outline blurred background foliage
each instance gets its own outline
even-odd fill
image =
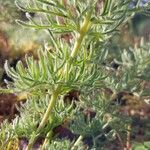
[[[25,54],[31,55],[33,54],[36,58],[36,50],[40,48],[42,44],[45,40],[48,41],[48,37],[47,33],[43,34],[43,31],[39,31],[31,29],[25,28],[19,25],[15,22],[16,19],[20,19],[27,22],[28,20],[26,17],[26,12],[24,12],[20,10],[16,7],[15,2],[14,0],[0,0],[0,12],[3,12],[1,13],[0,14],[0,79],[2,82],[3,78],[3,72],[4,74],[3,66],[6,59],[10,61],[9,62],[14,68],[18,60],[23,59],[24,59]],[[33,13],[29,14],[33,17],[35,17],[37,16]]]
[[[1,66],[2,68],[5,59],[9,59],[11,63],[14,60],[16,60],[23,56],[24,56],[25,53],[34,53],[34,51],[40,47],[40,46],[44,41],[47,37],[47,34],[42,34],[41,31],[36,31],[31,29],[27,29],[19,25],[15,22],[16,19],[20,19],[25,21],[29,21],[28,20],[26,17],[26,12],[24,12],[20,10],[16,7],[15,2],[14,0],[0,0],[0,11],[3,13],[0,13],[0,48]],[[33,13],[29,14],[34,17],[36,15]]]

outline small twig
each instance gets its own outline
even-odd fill
[[[116,133],[116,135],[120,143],[121,147],[122,150],[124,150],[124,145],[120,136],[119,133]]]
[[[46,146],[48,144],[49,138],[50,140],[53,134],[52,130],[51,132],[50,130],[47,134],[45,139],[41,147],[41,150],[44,150]]]
[[[81,135],[79,137],[74,144],[71,149],[72,150],[77,150],[77,147],[83,138]]]
[[[130,139],[131,135],[131,125],[128,125],[128,126],[127,130],[128,128],[127,135],[126,148],[126,150],[131,150],[131,137]]]

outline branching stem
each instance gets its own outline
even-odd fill
[[[87,15],[84,19],[83,24],[82,24],[80,29],[79,34],[75,43],[74,47],[70,56],[71,59],[74,59],[77,55],[82,43],[83,39],[85,35],[88,31],[90,27],[91,23],[90,21],[92,12],[91,9],[87,14]],[[44,128],[48,121],[48,119],[50,116],[54,106],[55,106],[56,102],[61,90],[61,86],[59,84],[58,87],[53,92],[51,96],[51,99],[47,109],[41,122],[37,130],[37,134],[41,132],[40,131]],[[28,145],[26,149],[27,150],[31,150],[33,146],[33,145],[38,137],[37,135],[35,138],[30,140]],[[71,65],[72,61],[70,61],[68,65],[68,61],[65,65],[65,68],[64,75],[68,76],[68,69]]]

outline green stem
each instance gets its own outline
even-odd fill
[[[66,75],[66,79],[68,75],[68,71],[71,67],[72,60],[76,57],[80,48],[85,35],[88,31],[91,25],[91,20],[90,22],[92,11],[90,10],[87,14],[87,15],[84,19],[83,24],[82,24],[78,34],[77,37],[77,39],[75,43],[72,51],[70,57],[71,61],[70,61],[65,64],[65,68],[64,70],[66,71],[64,71]]]
[[[44,127],[48,121],[48,117],[49,118],[54,106],[55,106],[56,102],[57,99],[60,93],[61,86],[59,86],[55,89],[57,90],[54,90],[51,96],[51,99],[47,109],[41,122],[37,130],[37,133],[39,133]],[[28,145],[26,149],[27,150],[33,149],[32,148],[32,147],[37,138],[36,136],[34,139],[35,140],[30,140]]]
[[[75,58],[77,56],[78,50],[79,50],[82,43],[83,39],[85,35],[89,29],[91,24],[90,20],[91,18],[91,10],[84,19],[83,24],[81,26],[78,37],[76,41],[73,49],[71,55],[72,58]]]
[[[51,97],[51,99],[45,114],[44,115],[44,116],[38,128],[38,132],[43,128],[44,128],[45,125],[48,121],[49,116],[52,111],[54,106],[55,106],[56,101],[60,93],[60,86],[57,87],[57,88],[53,93]]]

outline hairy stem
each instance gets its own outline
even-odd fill
[[[87,33],[91,25],[91,20],[90,22],[92,11],[90,10],[87,14],[87,16],[85,17],[83,22],[80,28],[79,33],[77,33],[78,35],[77,34],[77,39],[75,43],[72,51],[70,57],[71,61],[65,64],[65,68],[64,70],[66,71],[64,71],[66,75],[66,79],[68,75],[67,72],[68,74],[68,69],[71,68],[71,64],[73,59],[76,57],[81,46],[81,45],[86,33]]]
[[[45,125],[48,121],[49,116],[52,111],[54,106],[55,106],[56,101],[60,93],[59,90],[60,92],[60,86],[57,87],[57,88],[53,93],[51,97],[51,99],[45,114],[44,115],[44,116],[38,128],[38,132],[43,128],[44,128]]]
[[[76,41],[73,49],[71,55],[72,58],[75,58],[76,57],[82,43],[83,39],[85,35],[88,31],[90,27],[91,23],[90,21],[91,15],[92,12],[90,10],[89,12],[86,17],[85,17],[82,25],[81,26],[78,37]]]
[[[48,117],[49,118],[54,106],[55,106],[56,102],[57,99],[60,93],[61,86],[59,86],[55,89],[57,90],[54,90],[51,96],[50,102],[47,109],[41,122],[37,130],[37,133],[39,133],[45,126],[48,121]],[[30,140],[28,145],[26,149],[27,150],[33,149],[32,148],[32,147],[37,138],[36,136],[34,139],[35,140]]]

